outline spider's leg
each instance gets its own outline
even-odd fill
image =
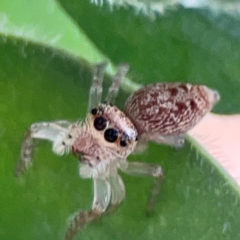
[[[61,154],[61,150],[64,154],[67,145],[64,141],[60,143],[61,147],[59,149],[59,140],[64,140],[68,132],[68,129],[64,127],[71,125],[71,123],[67,121],[63,120],[64,121],[50,122],[44,122],[36,123],[32,124],[25,134],[22,144],[21,149],[20,158],[16,168],[16,176],[19,176],[31,165],[32,161],[33,154],[34,148],[34,140],[37,139],[43,139],[48,140],[53,142],[55,148],[57,148],[58,149],[54,149],[56,153]]]
[[[118,205],[122,202],[125,197],[125,186],[122,179],[119,174],[115,174],[117,175],[111,176],[109,178],[109,182],[111,186],[111,204],[114,205]]]
[[[92,109],[100,104],[102,99],[102,84],[106,67],[107,67],[107,62],[102,62],[104,63],[97,64],[94,68],[93,76],[92,80],[92,84],[90,88],[89,96],[88,111],[88,112]]]
[[[153,141],[157,143],[162,144],[169,145],[174,147],[177,149],[179,149],[183,147],[185,142],[185,138],[186,136],[185,134],[173,135],[163,135],[151,133],[150,134],[146,133],[145,133],[140,136],[140,142],[145,143],[146,143],[149,141]]]
[[[125,172],[129,174],[143,176],[150,176],[154,178],[154,185],[149,199],[147,205],[147,214],[150,215],[153,211],[158,197],[160,192],[160,188],[163,177],[163,171],[160,165],[138,162],[128,162],[126,166],[123,168],[121,169]]]
[[[70,126],[71,124],[72,126],[72,122],[71,122],[67,120],[57,120],[51,123],[54,123],[64,128],[66,128]]]
[[[123,200],[125,197],[125,186],[121,177],[117,174],[118,175],[110,176],[108,179],[111,186],[111,206],[110,204],[104,214],[105,215],[107,215],[113,212],[118,208],[120,204]]]
[[[129,69],[129,65],[127,64],[120,64],[117,70],[117,72],[113,79],[112,85],[111,85],[109,89],[105,101],[114,104],[116,98],[119,91],[119,90],[121,83]]]
[[[71,240],[78,232],[80,230],[88,223],[93,221],[100,217],[106,210],[109,204],[111,195],[111,187],[108,181],[107,180],[95,178],[94,181],[94,198],[91,210],[78,213],[71,222],[65,236],[65,240]]]

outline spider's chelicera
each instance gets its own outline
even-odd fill
[[[184,144],[184,139],[186,132],[199,122],[205,114],[209,112],[220,98],[217,92],[205,86],[182,83],[155,83],[142,88],[131,95],[126,101],[124,111],[122,111],[113,105],[123,79],[129,68],[127,64],[120,65],[107,94],[105,101],[102,101],[102,85],[106,64],[98,64],[94,69],[93,79],[89,95],[88,113],[85,120],[75,122],[61,121],[33,123],[26,133],[22,145],[20,158],[16,170],[17,177],[22,174],[32,162],[34,139],[44,139],[53,142],[53,151],[60,156],[71,151],[80,161],[80,176],[84,178],[92,178],[94,183],[94,196],[91,210],[78,213],[72,221],[65,236],[66,240],[72,239],[83,226],[104,214],[112,211],[125,199],[125,188],[122,179],[118,173],[118,169],[132,175],[146,176],[154,177],[154,186],[147,205],[148,214],[152,211],[160,191],[160,185],[163,174],[161,166],[153,164],[140,162],[128,162],[127,158],[135,149],[138,143],[145,144],[149,141],[180,147]]]

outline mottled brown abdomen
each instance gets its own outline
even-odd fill
[[[139,134],[152,133],[162,135],[177,135],[183,133],[185,133],[200,121],[205,114],[211,110],[214,105],[220,98],[218,92],[202,85],[194,85],[182,83],[155,83],[144,87],[132,94],[127,100],[125,104],[125,111],[137,129]]]

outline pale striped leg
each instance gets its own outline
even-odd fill
[[[115,211],[116,211],[118,207],[119,207],[121,202],[124,200],[125,196],[125,186],[121,177],[117,174],[116,176],[110,176],[109,180],[111,187],[111,205],[109,205],[105,213],[103,214],[106,215],[110,214]]]
[[[65,237],[65,240],[72,240],[77,233],[87,224],[95,220],[104,215],[110,214],[117,209],[122,201],[125,197],[125,187],[121,177],[117,174],[116,176],[112,176],[107,179],[109,180],[94,179],[94,198],[92,208],[91,210],[82,212],[76,215],[70,225]],[[111,196],[111,204],[109,207],[110,200]]]
[[[94,198],[92,208],[91,210],[78,213],[71,222],[65,236],[65,240],[72,240],[77,233],[87,224],[94,221],[95,220],[101,216],[106,210],[109,204],[111,195],[111,187],[108,181],[107,180],[99,179],[94,179]]]
[[[88,112],[92,109],[96,107],[101,103],[102,99],[102,83],[104,78],[104,74],[107,66],[107,62],[103,62],[95,66],[94,68],[92,80],[92,84],[90,88],[89,97],[88,108]]]
[[[109,103],[114,104],[116,98],[118,94],[121,83],[123,80],[125,76],[129,69],[129,65],[127,64],[120,64],[117,70],[117,72],[113,79],[112,84],[109,89],[105,100]]]
[[[32,163],[32,159],[34,150],[34,145],[35,139],[43,139],[48,140],[54,142],[59,134],[63,133],[67,133],[68,130],[65,128],[71,124],[70,122],[63,120],[64,121],[49,122],[45,122],[35,123],[30,126],[25,135],[22,143],[20,157],[15,172],[16,176],[20,176]],[[63,148],[65,147],[63,144]]]
[[[161,144],[169,145],[174,147],[177,149],[179,149],[183,147],[185,142],[185,138],[186,136],[185,134],[173,135],[163,135],[151,133],[143,133],[140,138],[140,142],[144,143],[145,142],[153,141],[158,143]]]
[[[126,166],[122,169],[123,171],[129,174],[141,176],[149,176],[154,178],[154,185],[150,196],[147,205],[147,214],[150,215],[153,211],[157,201],[158,197],[160,193],[160,188],[163,177],[163,171],[161,167],[161,166],[153,164],[138,162],[128,162]]]

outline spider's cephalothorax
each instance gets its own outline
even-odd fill
[[[112,105],[118,93],[121,82],[129,68],[127,64],[120,65],[106,96],[104,103],[102,103],[102,85],[106,64],[99,64],[94,69],[93,80],[90,90],[88,112],[85,120],[72,123],[64,120],[60,121],[35,123],[31,125],[25,135],[21,150],[21,155],[16,170],[17,176],[21,175],[32,162],[32,158],[35,139],[45,139],[53,142],[53,150],[56,154],[61,155],[70,151],[80,160],[80,176],[86,178],[92,178],[94,183],[94,197],[91,210],[78,213],[74,218],[70,225],[65,237],[66,240],[71,240],[84,225],[96,219],[105,213],[111,212],[121,203],[125,196],[125,189],[124,184],[118,172],[119,169],[129,174],[144,176],[150,176],[154,178],[154,186],[147,205],[148,214],[152,211],[160,191],[160,185],[163,174],[161,166],[154,164],[139,162],[128,162],[127,158],[135,149],[139,139],[140,142],[145,144],[149,141],[153,141],[178,147],[183,145],[186,133],[203,118],[205,114],[211,110],[214,105],[220,98],[217,92],[205,86],[180,83],[158,83],[149,85],[140,89],[128,98],[125,105],[125,112],[119,110],[116,106]]]
[[[83,163],[80,169],[80,175],[83,177],[106,177],[112,174],[116,174],[117,168],[124,164],[127,157],[135,148],[137,141],[137,131],[132,123],[126,115],[115,106],[108,104],[101,104],[92,109],[81,126],[80,130],[73,143],[72,148],[73,153],[80,158],[81,162]]]

